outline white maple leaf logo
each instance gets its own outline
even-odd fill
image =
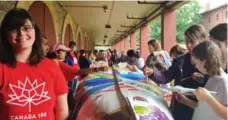
[[[46,95],[49,93],[46,91],[44,91],[46,81],[40,84],[37,83],[37,80],[36,80],[32,83],[31,84],[30,80],[26,77],[25,83],[22,83],[19,79],[18,81],[18,85],[14,85],[10,84],[9,85],[13,93],[8,95],[11,99],[7,101],[7,103],[15,105],[24,107],[25,106],[28,104],[29,106],[29,112],[31,112],[31,104],[36,105],[38,105],[50,99],[50,97]]]

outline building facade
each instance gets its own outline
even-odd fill
[[[208,9],[205,12],[201,13],[203,22],[203,24],[205,27],[208,33],[214,26],[216,26],[218,24],[227,22],[228,18],[227,4],[223,4],[223,5],[217,7],[213,9],[210,9],[208,4],[206,9]]]

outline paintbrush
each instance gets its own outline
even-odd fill
[[[180,81],[184,81],[192,77],[193,76],[188,76],[190,77],[186,77],[180,80]]]

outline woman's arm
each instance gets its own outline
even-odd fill
[[[217,114],[218,115],[224,119],[227,119],[227,105],[224,105],[219,102],[216,98],[213,98],[215,97],[211,95],[207,89],[203,88],[199,88],[194,92],[193,92],[196,96],[199,101],[203,101],[209,104],[212,108]],[[222,92],[221,90],[220,92]]]
[[[195,109],[195,108],[197,104],[196,102],[190,99],[188,99],[185,105],[186,105],[191,108],[194,109]]]
[[[90,73],[99,71],[98,70],[98,68],[86,68],[84,69],[80,69],[77,74],[78,75],[88,75]]]
[[[145,69],[147,67],[144,67],[144,72],[146,75],[147,73],[147,76],[157,83],[162,84],[166,84],[170,82],[171,82],[174,78],[176,82],[177,78],[177,77],[181,76],[181,71],[179,65],[180,67],[180,63],[182,60],[182,63],[184,59],[182,58],[178,58],[180,59],[174,59],[171,66],[166,70],[162,72],[155,68],[153,69],[154,68]],[[148,72],[146,71],[148,70],[149,70]]]
[[[67,81],[73,80],[76,75],[77,75],[80,69],[78,66],[74,66],[74,67],[67,64],[63,62],[59,62],[59,66],[65,77]]]
[[[182,104],[186,105],[191,108],[194,109],[195,109],[195,108],[197,104],[196,102],[192,100],[187,98],[187,97],[180,93],[175,93],[173,94],[176,99],[176,100]]]
[[[50,66],[52,69],[53,79],[54,84],[52,85],[54,85],[55,101],[55,106],[53,112],[54,110],[55,116],[55,120],[66,120],[68,116],[68,109],[67,98],[68,88],[66,82],[66,80],[63,74],[63,72],[61,72],[60,68],[53,62]],[[49,67],[48,65],[47,67]]]
[[[59,62],[59,66],[64,75],[66,79],[66,80],[70,81],[68,80],[73,80],[76,75],[88,75],[88,74],[93,72],[102,71],[106,70],[107,66],[95,68],[90,68],[80,69],[78,66],[76,67],[71,66],[63,62]]]
[[[212,98],[207,101],[207,102],[219,116],[226,120],[228,117],[227,118],[228,110],[227,106],[222,104],[213,97]]]
[[[63,94],[59,96],[56,98],[55,114],[55,116],[56,120],[67,120],[69,114],[67,100],[67,94]]]

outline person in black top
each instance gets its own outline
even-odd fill
[[[145,62],[144,64],[144,61],[140,61],[139,54],[137,54],[137,52],[135,50],[131,49],[127,51],[127,61],[129,69],[133,71],[141,70],[144,66]]]
[[[111,52],[110,62],[111,60],[110,65],[111,66],[113,64],[118,64],[119,62],[119,58],[117,52],[117,50],[115,49],[112,51]]]
[[[228,50],[227,43],[228,45],[227,40],[228,40],[227,37],[227,23],[223,23],[219,24],[210,30],[209,35],[210,33],[210,40],[211,40],[217,44],[220,48],[222,52],[222,62],[224,66],[223,65],[223,69],[224,69],[226,73],[228,73],[227,68],[228,62],[227,64],[227,59],[228,55],[227,57]]]
[[[127,54],[126,56],[124,49],[122,52],[121,50],[121,55],[119,59],[119,62],[127,62]]]
[[[90,63],[88,59],[86,57],[86,55],[85,57],[86,51],[84,50],[80,50],[79,63],[79,65],[81,69],[85,68],[89,68],[90,67]]]
[[[204,86],[208,78],[208,77],[205,76],[200,78],[203,80],[193,80],[192,74],[196,72],[200,74],[199,72],[191,62],[191,52],[194,47],[206,39],[207,39],[207,35],[204,26],[200,24],[190,26],[185,32],[184,35],[185,35],[186,45],[189,51],[189,53],[187,53],[174,59],[171,66],[167,70],[163,72],[157,71],[154,69],[148,67],[144,67],[144,74],[148,75],[151,79],[157,83],[164,84],[171,82],[173,79],[175,85],[180,85],[184,87],[191,88],[197,88],[201,86],[202,87]],[[192,120],[193,110],[187,106],[184,105],[180,103],[176,100],[172,99],[171,107],[174,119],[177,120]],[[192,96],[187,96],[188,98],[196,101],[196,98]],[[172,97],[175,98],[175,95]]]

